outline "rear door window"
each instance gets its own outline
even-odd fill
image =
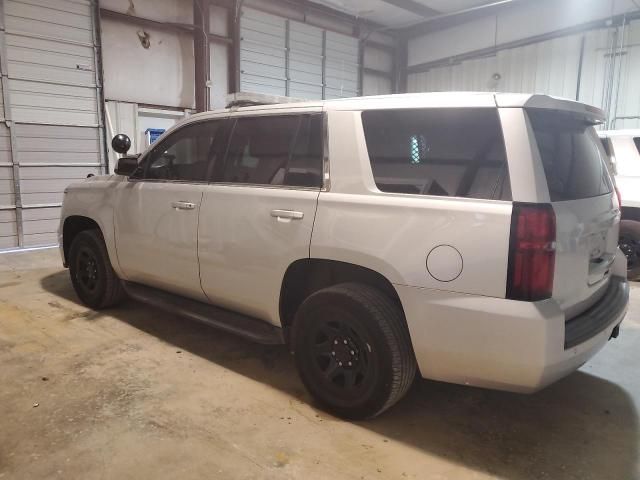
[[[503,136],[497,109],[491,108],[446,108],[440,109],[370,110],[362,113],[363,126],[371,165],[375,181],[379,190],[384,192],[468,198],[511,200],[511,190]]]
[[[605,161],[605,152],[591,123],[573,113],[548,110],[536,110],[532,109],[527,112],[531,122],[545,173],[551,202],[566,201],[594,197],[611,193],[613,188]]]
[[[238,118],[233,131],[222,177],[222,182],[262,185],[272,185],[320,188],[322,184],[323,141],[322,136],[322,116],[318,114],[247,117]]]

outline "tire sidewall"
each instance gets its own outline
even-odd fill
[[[640,246],[640,222],[632,220],[622,220],[620,224],[620,238],[625,237],[630,239],[636,243]],[[628,269],[628,277],[631,281],[637,279],[640,275],[640,261],[634,268]]]
[[[74,240],[70,249],[69,260],[69,270],[72,283],[77,294],[83,303],[92,308],[97,309],[101,307],[107,292],[107,286],[110,265],[104,255],[103,250],[98,243],[95,235],[88,232],[81,232]],[[83,288],[79,279],[78,264],[78,260],[79,254],[84,247],[91,250],[95,257],[98,276],[96,287],[94,292],[89,292]]]
[[[345,295],[335,292],[317,292],[304,302],[296,314],[292,336],[297,369],[304,384],[309,391],[324,407],[342,417],[356,419],[366,418],[375,414],[383,407],[391,392],[393,376],[393,357],[383,332],[371,317],[372,313],[364,305]],[[315,367],[313,356],[309,354],[306,333],[313,329],[312,322],[316,321],[319,316],[337,311],[344,311],[346,317],[355,323],[355,328],[365,334],[363,339],[375,354],[370,357],[373,373],[372,384],[366,388],[367,395],[356,402],[345,401],[334,396],[330,390],[323,388],[324,384],[314,372]]]

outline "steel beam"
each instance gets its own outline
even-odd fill
[[[441,12],[419,2],[414,0],[382,0],[383,2],[394,6],[401,9],[415,14],[425,18],[436,16],[441,14]]]
[[[446,14],[435,16],[417,24],[398,31],[401,35],[411,38],[465,23],[480,18],[496,14],[523,2],[527,0],[502,0]]]
[[[195,94],[195,105],[198,112],[206,111],[210,109],[210,91],[209,87],[210,81],[210,43],[208,39],[209,25],[209,2],[206,0],[193,0],[193,13],[194,25],[193,36],[194,58]]]

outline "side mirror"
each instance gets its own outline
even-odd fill
[[[133,156],[129,157],[123,157],[119,159],[114,170],[117,175],[129,176],[133,174],[136,170],[138,166],[138,156]]]
[[[123,134],[119,134],[114,136],[112,140],[111,145],[114,151],[120,154],[126,155],[131,146],[131,140],[127,135]]]

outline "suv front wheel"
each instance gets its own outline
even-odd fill
[[[125,296],[121,282],[112,268],[102,234],[98,229],[81,231],[73,240],[69,252],[69,268],[72,284],[81,301],[86,305],[96,310],[111,307],[121,302]]]
[[[315,292],[305,300],[297,312],[292,333],[292,341],[297,367],[303,382],[311,394],[328,410],[344,418],[361,419],[374,417],[395,404],[410,389],[416,374],[416,363],[404,317],[400,307],[379,290],[364,284],[344,283]]]

